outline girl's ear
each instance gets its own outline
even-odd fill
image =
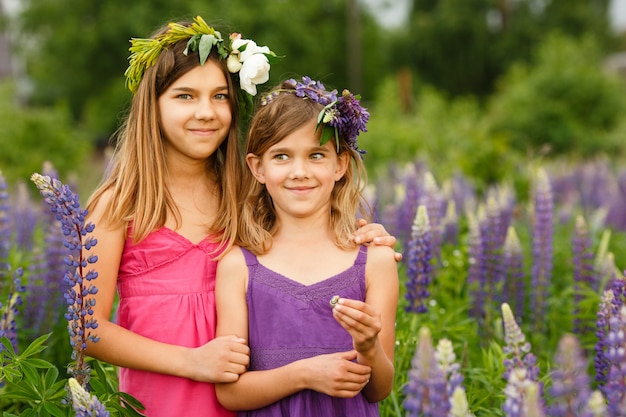
[[[263,170],[260,157],[252,153],[248,153],[246,156],[246,162],[251,172],[258,182],[262,184],[265,182]]]
[[[350,156],[348,152],[345,151],[338,154],[338,162],[337,167],[335,173],[335,180],[336,182],[342,179],[350,163]]]

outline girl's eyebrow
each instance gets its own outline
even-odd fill
[[[183,86],[179,86],[177,87],[172,87],[172,90],[175,91],[192,92],[200,90],[198,89],[193,87]],[[213,92],[220,91],[228,91],[229,89],[228,85],[224,85],[226,86],[219,86],[215,88],[212,90]]]

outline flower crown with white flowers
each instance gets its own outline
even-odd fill
[[[211,51],[215,47],[221,59],[226,59],[227,66],[230,73],[238,74],[240,91],[248,94],[239,94],[244,101],[242,105],[252,104],[252,96],[257,95],[257,85],[267,82],[269,78],[270,61],[279,58],[266,46],[258,46],[254,41],[242,39],[240,34],[232,33],[226,43],[220,33],[206,23],[201,16],[197,16],[189,26],[173,22],[169,23],[167,31],[151,39],[137,38],[131,38],[129,66],[125,72],[127,86],[131,92],[135,94],[146,69],[155,64],[161,52],[172,45],[185,39],[189,39],[184,54],[198,51],[201,66],[205,63]]]
[[[287,80],[283,85],[290,87],[289,89],[281,88],[269,93],[261,98],[261,106],[267,105],[281,93],[292,93],[299,97],[311,100],[325,106],[319,113],[315,131],[321,127],[322,131],[320,141],[321,146],[325,143],[333,137],[339,150],[339,139],[343,138],[353,150],[357,151],[361,156],[367,152],[358,148],[357,139],[358,133],[367,131],[366,125],[369,120],[370,115],[366,108],[360,106],[360,95],[354,95],[347,89],[343,90],[341,96],[337,97],[337,90],[328,91],[320,81],[313,80],[307,76],[303,76],[301,82],[294,79]]]

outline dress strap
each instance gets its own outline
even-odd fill
[[[365,264],[367,260],[367,246],[365,245],[361,245],[355,261],[355,265],[358,264]]]
[[[250,266],[255,265],[259,263],[257,257],[253,253],[242,247],[240,248],[244,256],[247,266]]]

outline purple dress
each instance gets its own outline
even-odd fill
[[[362,246],[353,265],[343,272],[311,285],[304,285],[262,266],[251,252],[242,249],[249,269],[249,279],[246,297],[249,311],[249,341],[251,352],[250,370],[264,370],[276,368],[298,360],[324,354],[353,350],[351,335],[334,320],[329,302],[335,294],[345,298],[364,300],[366,292],[365,271],[367,248]],[[332,397],[312,390],[303,390],[259,410],[239,412],[239,416],[256,417],[302,417],[306,416],[343,417],[360,417],[379,416],[377,403],[369,403],[362,393],[350,399]]]

